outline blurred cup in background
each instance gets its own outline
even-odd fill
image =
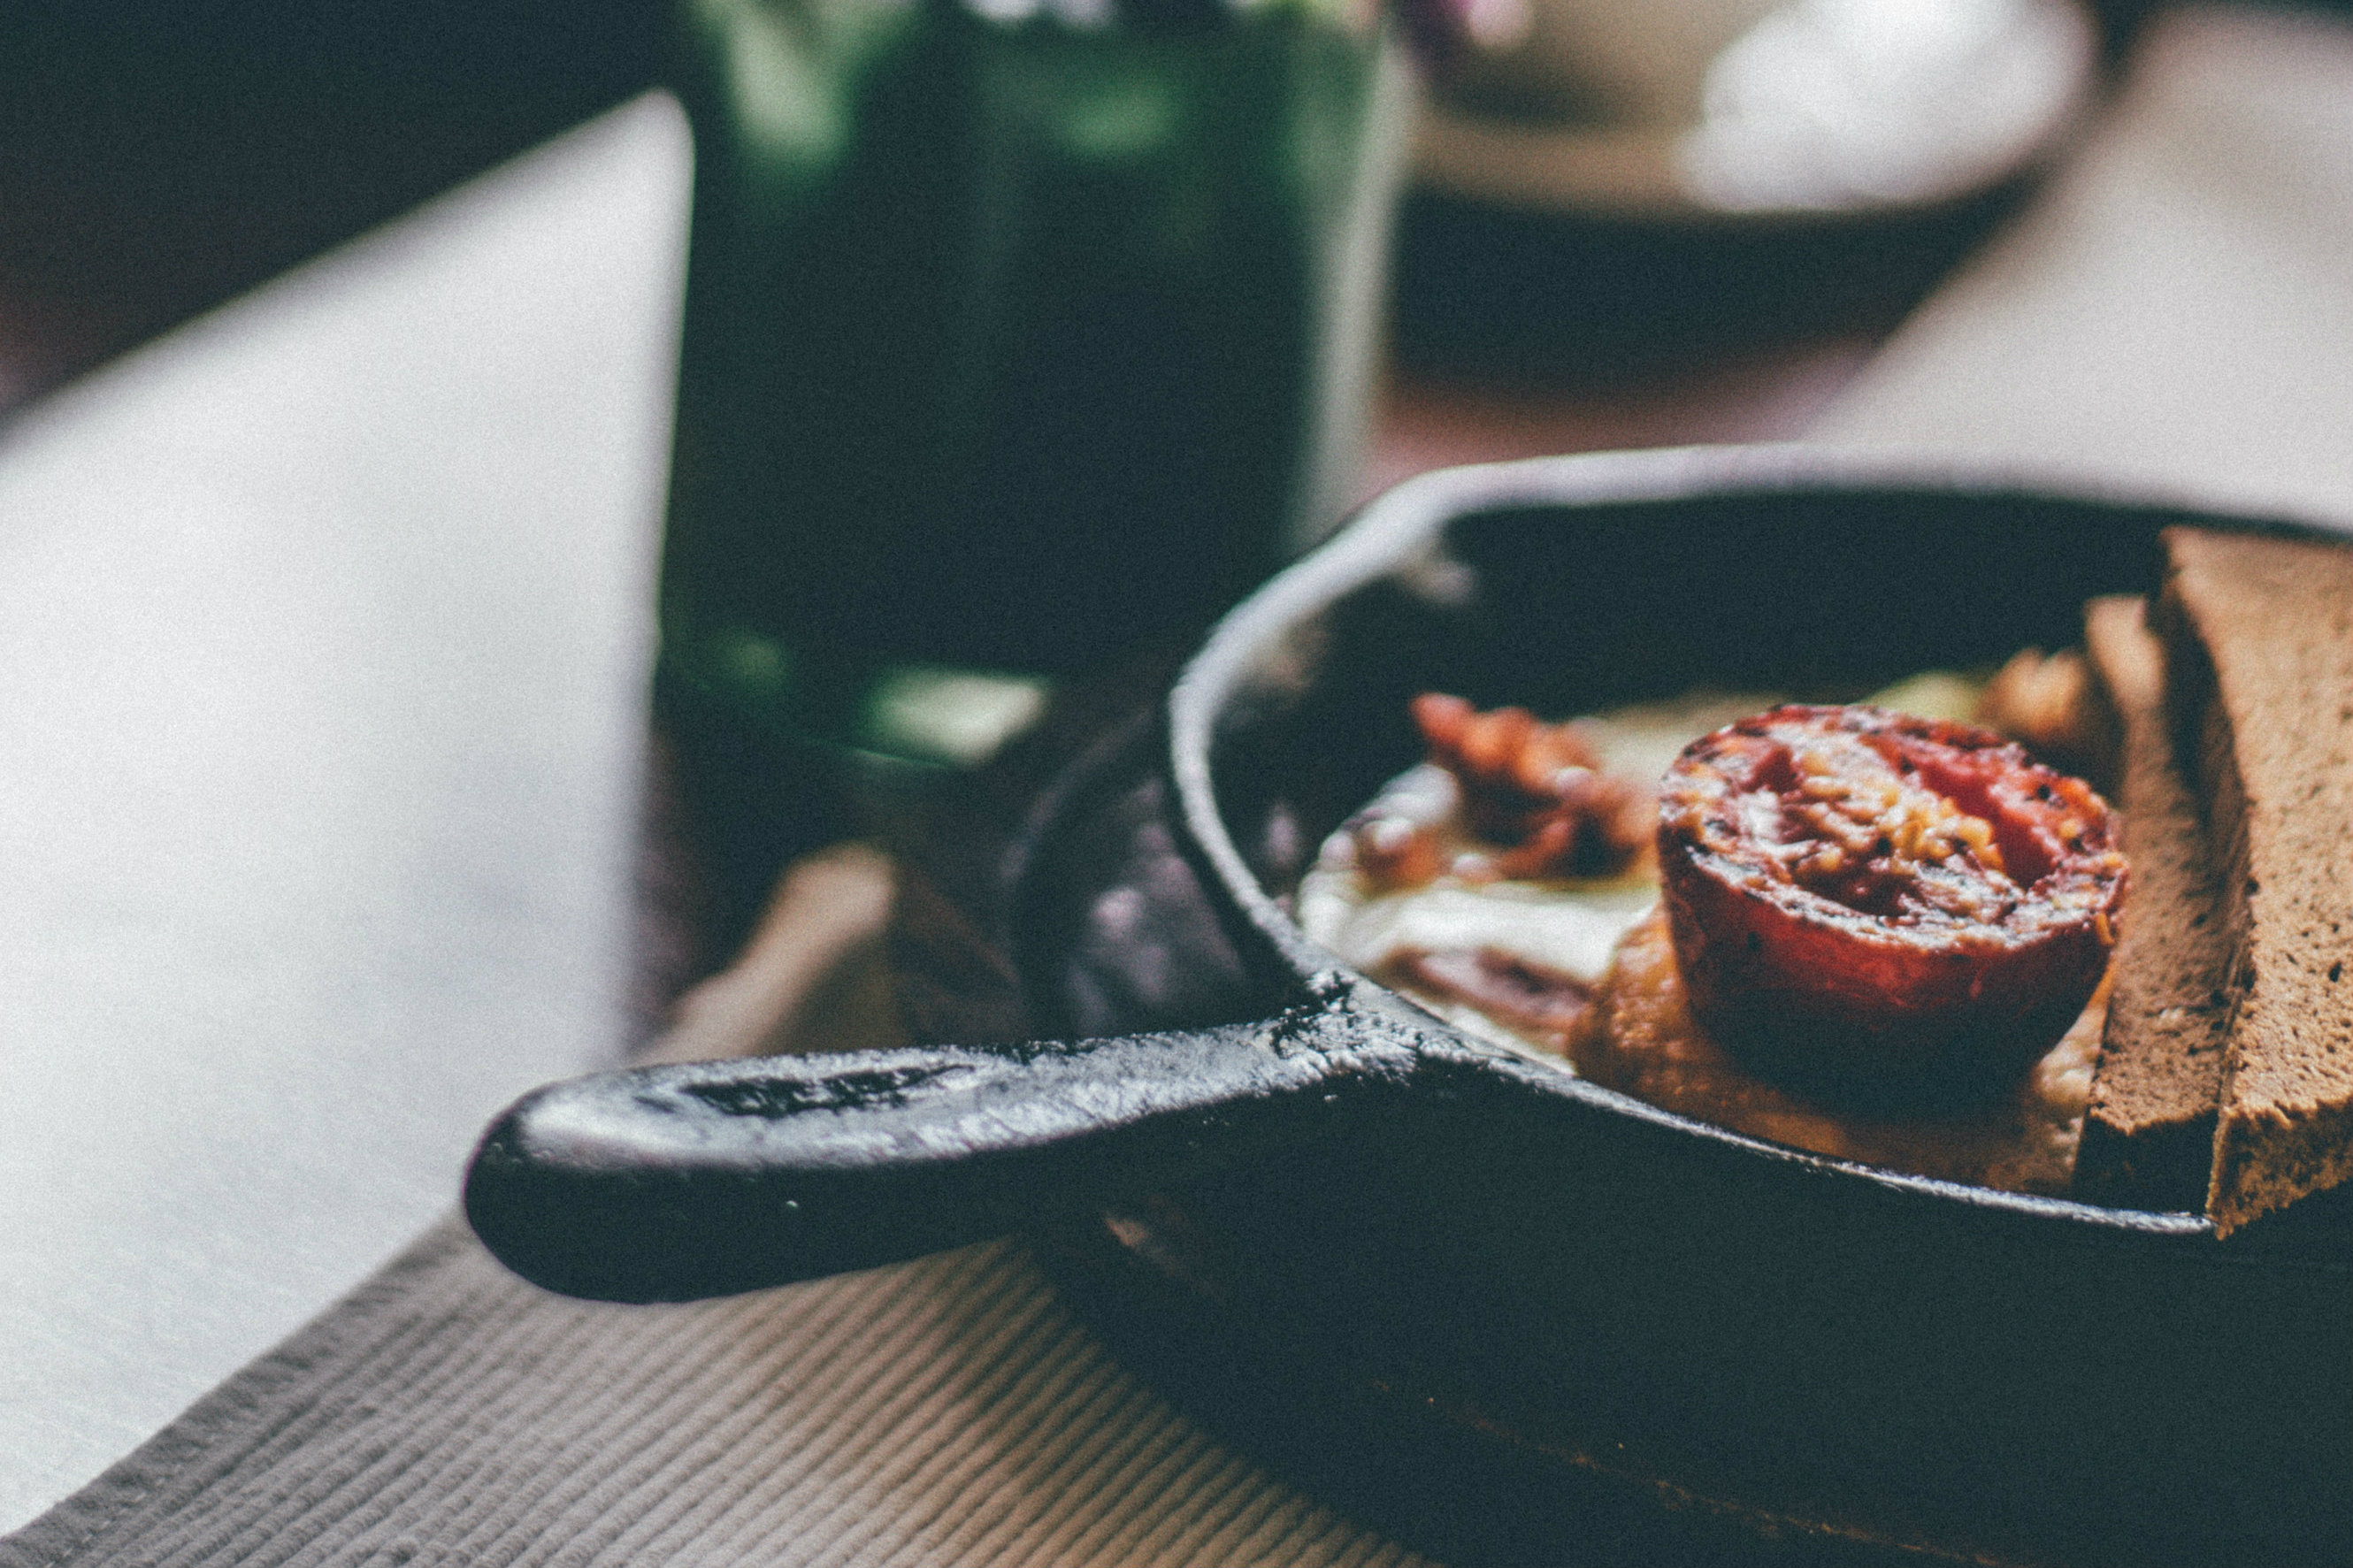
[[[923,767],[977,763],[1037,714],[1052,679],[1100,664],[1147,637],[1193,627],[1336,523],[1357,469],[1381,317],[1389,222],[1411,99],[1409,79],[1371,6],[1345,0],[683,0],[673,79],[694,127],[697,165],[672,482],[660,590],[659,696],[674,731],[740,742],[754,758],[771,743]]]

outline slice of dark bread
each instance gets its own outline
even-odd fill
[[[2229,1009],[2225,989],[2232,953],[2195,795],[2176,760],[2164,702],[2164,648],[2144,623],[2144,601],[2136,595],[2095,599],[2085,607],[2085,643],[2095,687],[2122,738],[2117,788],[2131,879],[2112,966],[2112,991],[2076,1169],[2075,1192],[2093,1202],[2147,1209],[2194,1210],[2203,1205],[2208,1191]]]
[[[2165,534],[2168,574],[2151,623],[2166,645],[2168,702],[2179,754],[2192,760],[2232,945],[2231,1010],[2207,1213],[2221,1233],[2353,1177],[2353,548],[2327,542],[2173,528]]]

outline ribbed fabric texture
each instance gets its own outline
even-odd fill
[[[551,1297],[505,1273],[455,1220],[437,1228],[348,1300],[224,1385],[79,1494],[0,1545],[0,1568],[107,1563],[295,1568],[311,1564],[1407,1564],[1422,1560],[1350,1524],[1226,1450],[1124,1373],[1068,1310],[1026,1251],[994,1242],[889,1268],[722,1301],[674,1307],[610,1307]]]

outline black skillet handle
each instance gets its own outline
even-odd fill
[[[1335,1116],[1394,1094],[1421,1066],[1428,1041],[1377,1009],[1368,1017],[1339,980],[1320,983],[1318,998],[1266,1023],[991,1051],[942,1047],[672,1065],[609,1072],[539,1089],[510,1109],[487,1131],[466,1178],[466,1215],[488,1248],[522,1277],[565,1294],[617,1301],[680,1300],[723,1295],[890,1262],[1016,1229],[1058,1208],[1183,1179],[1275,1144],[1327,1131]]]

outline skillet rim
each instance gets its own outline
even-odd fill
[[[1261,658],[1312,616],[1388,573],[1457,519],[1478,512],[1531,506],[1565,509],[1738,497],[1905,492],[2174,515],[2237,531],[2347,540],[2348,529],[2181,488],[2138,486],[2051,467],[1986,460],[1932,447],[1859,447],[1797,442],[1676,447],[1540,458],[1437,469],[1404,481],[1374,500],[1330,539],[1255,591],[1213,626],[1165,698],[1166,767],[1175,787],[1178,840],[1216,897],[1241,917],[1239,933],[1297,981],[1335,971],[1352,979],[1367,1002],[1409,1010],[1418,1026],[1440,1031],[1464,1048],[1525,1065],[1528,1059],[1465,1033],[1350,964],[1309,937],[1251,871],[1228,831],[1219,808],[1211,759],[1220,712]],[[1590,1108],[1676,1131],[1769,1166],[1794,1167],[1823,1180],[1880,1188],[1926,1203],[2010,1218],[2059,1238],[2187,1248],[2205,1263],[2305,1266],[2353,1274],[2353,1262],[2285,1235],[2223,1244],[2204,1215],[2106,1207],[2076,1199],[2006,1192],[1810,1153],[1663,1110],[1572,1073],[1546,1068],[1544,1088]]]

